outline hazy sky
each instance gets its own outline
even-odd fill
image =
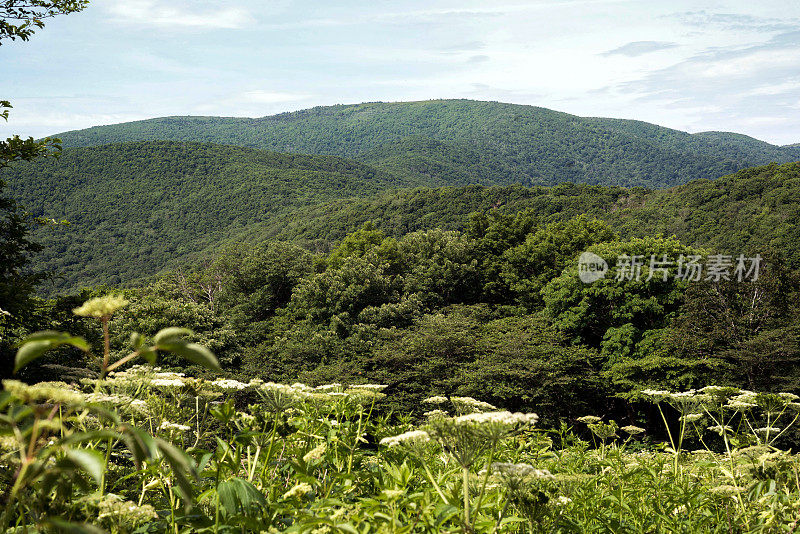
[[[2,137],[15,133],[38,136],[96,125],[167,115],[260,116],[326,104],[446,98],[471,98],[537,105],[581,115],[634,118],[688,131],[725,130],[740,132],[778,144],[800,143],[800,1],[563,0],[559,1],[380,1],[94,0],[84,12],[54,19],[27,43],[7,42],[0,47],[0,99],[10,99],[15,107],[8,125],[0,125]]]

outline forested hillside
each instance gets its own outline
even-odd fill
[[[781,252],[794,268],[800,268],[800,230],[796,223],[800,218],[800,162],[781,165],[774,164],[748,169],[713,180],[697,180],[685,185],[663,190],[653,190],[568,184],[551,187],[466,187],[420,188],[382,193],[369,197],[337,200],[308,206],[253,227],[246,235],[256,239],[277,239],[301,242],[318,249],[338,240],[362,223],[369,222],[389,235],[398,237],[406,233],[431,228],[458,230],[464,229],[466,213],[498,209],[511,213],[529,208],[541,221],[552,222],[588,213],[607,222],[624,237],[651,235],[675,235],[686,244],[737,253],[771,250]]]
[[[68,226],[42,227],[34,235],[45,249],[36,259],[37,270],[54,273],[53,288],[65,288],[102,283],[116,283],[155,273],[171,261],[180,259],[206,245],[210,245],[288,209],[323,200],[373,194],[391,188],[416,184],[353,161],[335,157],[276,154],[244,148],[192,143],[160,142],[136,142],[98,147],[66,150],[60,159],[43,159],[31,164],[20,164],[4,174],[12,195],[34,215],[69,222]]]
[[[433,100],[429,101],[328,106],[260,118],[168,117],[92,128],[59,134],[66,146],[87,146],[139,140],[166,140],[211,142],[294,153],[327,154],[359,159],[377,164],[431,185],[499,184],[553,185],[564,181],[606,185],[668,187],[701,178],[712,179],[753,165],[799,160],[800,148],[776,146],[741,135],[715,132],[690,134],[638,121],[586,118],[532,106],[464,100]]]
[[[497,209],[511,213],[529,208],[541,222],[554,222],[586,213],[606,221],[625,237],[659,234],[675,235],[688,245],[714,247],[734,253],[769,249],[782,251],[793,266],[800,266],[800,234],[794,221],[800,220],[800,164],[770,165],[746,170],[714,180],[699,180],[664,191],[565,183],[554,187],[493,186],[411,187],[430,183],[337,157],[278,154],[237,147],[208,144],[168,142],[137,142],[66,150],[61,158],[20,165],[4,174],[14,196],[35,216],[68,221],[70,226],[45,226],[34,234],[45,250],[37,257],[37,268],[57,274],[45,291],[72,289],[85,285],[127,282],[216,253],[225,242],[281,240],[298,243],[311,250],[324,251],[367,221],[395,238],[414,231],[436,228],[463,230],[467,214]]]

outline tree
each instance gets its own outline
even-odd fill
[[[0,375],[6,374],[5,364],[10,361],[10,341],[21,332],[32,311],[32,296],[34,287],[42,279],[39,275],[27,273],[25,269],[31,255],[41,248],[28,239],[30,218],[14,200],[3,196],[5,182],[0,178],[0,362],[4,362],[0,370]],[[44,27],[44,19],[80,11],[88,5],[88,0],[3,0],[0,4],[0,46],[5,39],[27,41],[36,30]],[[0,140],[0,172],[15,162],[31,160],[60,151],[60,140],[48,138],[36,141],[31,137],[24,139],[17,134],[4,141]],[[7,122],[12,105],[9,101],[0,99],[0,117]]]
[[[577,256],[591,245],[616,240],[616,235],[606,223],[583,215],[567,221],[554,223],[540,228],[529,234],[523,243],[504,252],[500,278],[504,280],[516,297],[519,303],[530,309],[540,308],[542,304],[541,291],[550,280],[560,275],[564,268],[576,260]]]
[[[60,15],[81,11],[89,4],[88,0],[3,0],[0,4],[0,46],[4,39],[28,41],[35,31],[44,27],[44,20]]]

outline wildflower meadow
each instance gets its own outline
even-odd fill
[[[578,532],[793,532],[800,517],[800,480],[797,457],[783,445],[800,416],[798,397],[790,393],[770,394],[716,386],[682,392],[645,390],[640,393],[663,424],[654,439],[644,427],[623,425],[591,413],[555,428],[543,428],[536,413],[514,413],[470,397],[433,396],[423,400],[420,415],[385,410],[385,386],[378,384],[278,384],[254,378],[246,382],[222,376],[217,360],[207,349],[186,341],[187,330],[169,327],[150,339],[133,334],[129,353],[113,354],[108,343],[96,358],[99,373],[76,383],[4,381],[0,401],[0,473],[3,489],[1,526],[6,532],[171,533],[205,532],[390,533],[430,532],[467,533]],[[90,351],[84,340],[64,333],[40,331],[18,349],[18,368],[63,343]],[[85,303],[74,312],[97,321],[106,332],[115,312],[128,303],[118,297],[102,297]],[[173,353],[197,364],[191,374],[157,367],[160,353]]]

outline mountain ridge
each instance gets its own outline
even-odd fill
[[[280,152],[327,155],[363,160],[381,149],[394,170],[424,180],[426,175],[403,163],[410,140],[427,140],[457,149],[468,147],[480,164],[482,173],[458,171],[452,155],[426,152],[411,154],[426,159],[425,169],[440,168],[470,183],[544,185],[572,182],[663,188],[701,178],[714,178],[752,166],[800,160],[800,146],[778,146],[733,132],[703,132],[692,134],[640,121],[621,119],[582,117],[541,107],[462,99],[321,106],[257,118],[198,116],[170,116],[59,133],[65,147],[90,146],[137,140],[164,140],[217,143]],[[396,144],[399,152],[390,153]]]

